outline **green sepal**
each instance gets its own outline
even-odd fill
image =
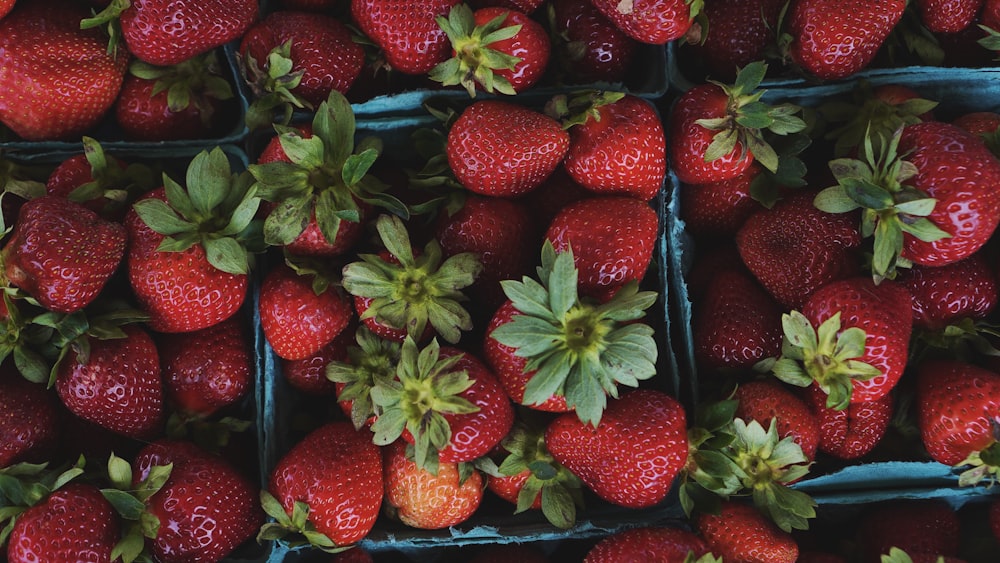
[[[350,346],[347,351],[347,362],[333,361],[325,367],[325,376],[332,381],[346,385],[336,398],[341,402],[350,401],[352,405],[351,419],[356,429],[362,428],[370,418],[377,415],[370,391],[376,386],[389,384],[395,377],[400,355],[400,344],[389,340],[379,338],[362,325],[357,331],[355,337],[358,346]]]
[[[477,83],[487,92],[511,95],[517,94],[509,81],[493,72],[498,69],[513,70],[522,59],[490,48],[491,44],[514,37],[520,32],[522,25],[503,26],[507,13],[502,13],[481,26],[475,25],[472,8],[462,2],[453,6],[447,17],[439,16],[435,20],[448,37],[455,55],[431,69],[427,76],[445,86],[462,85],[471,97],[475,97]]]
[[[106,52],[113,57],[117,57],[118,49],[122,44],[124,40],[121,29],[120,18],[121,14],[131,6],[130,0],[112,0],[101,12],[97,13],[92,12],[92,17],[81,20],[80,25],[80,29],[90,29],[104,26],[104,31],[108,37],[108,46]]]
[[[339,546],[330,538],[316,530],[309,518],[310,507],[304,502],[295,500],[291,516],[288,514],[278,500],[267,490],[261,490],[260,495],[261,506],[266,514],[274,518],[274,522],[265,523],[260,529],[256,537],[256,541],[261,544],[265,542],[282,541],[294,548],[309,546],[328,553],[338,553],[351,548],[352,546]]]
[[[254,100],[248,107],[245,122],[249,130],[254,131],[275,122],[286,125],[290,122],[295,109],[312,110],[313,105],[295,92],[304,74],[304,70],[293,71],[294,63],[290,57],[291,39],[271,49],[263,65],[251,55],[244,57],[238,53],[239,67],[242,77],[253,93]]]

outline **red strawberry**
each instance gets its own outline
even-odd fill
[[[242,306],[247,294],[250,250],[261,246],[253,228],[254,212],[259,202],[250,189],[252,181],[248,173],[231,173],[227,155],[218,146],[210,152],[202,151],[189,162],[185,189],[165,175],[163,187],[149,192],[133,205],[124,220],[129,236],[127,255],[128,278],[139,304],[150,315],[149,326],[160,332],[183,332],[206,328],[230,317]]]
[[[0,81],[4,86],[0,91],[0,121],[21,138],[29,141],[78,139],[82,134],[96,126],[117,98],[128,60],[127,54],[122,50],[113,56],[107,53],[106,39],[96,30],[82,30],[79,23],[90,14],[86,6],[78,2],[60,0],[43,2],[24,2],[0,21]],[[34,101],[25,105],[25,99]]]
[[[988,316],[998,304],[998,279],[982,254],[978,252],[966,258],[944,266],[934,267],[916,265],[900,272],[896,280],[907,288],[912,298],[914,326],[930,330],[940,330],[963,319],[982,319]]]
[[[859,253],[861,238],[854,219],[849,216],[832,214],[821,211],[812,204],[816,193],[810,190],[796,193],[780,201],[771,209],[761,209],[751,215],[737,233],[736,242],[743,261],[761,284],[785,308],[800,307],[809,296],[821,287],[833,281],[853,276],[860,272]]]
[[[30,382],[12,370],[8,369],[0,374],[0,412],[5,413],[0,419],[0,468],[23,462],[39,463],[49,460],[51,455],[57,451],[60,437],[58,402],[56,396],[42,385]]]
[[[80,483],[70,483],[49,494],[45,499],[18,516],[9,537],[5,559],[10,563],[73,561],[111,561],[112,550],[119,540],[120,524],[114,509],[96,486]]]
[[[867,67],[889,34],[900,20],[906,6],[905,0],[890,0],[885,2],[873,3],[863,0],[800,0],[790,7],[788,30],[790,37],[789,53],[795,64],[820,79],[831,80],[848,77]]]
[[[448,38],[436,21],[437,17],[446,16],[451,8],[458,4],[460,0],[422,0],[418,2],[393,0],[351,0],[351,13],[362,32],[381,48],[387,63],[394,69],[406,74],[419,75],[426,74],[434,67],[448,58],[450,50]]]
[[[885,395],[878,400],[852,403],[845,409],[837,410],[826,406],[827,396],[818,386],[810,386],[803,389],[803,395],[819,422],[819,450],[838,459],[853,460],[864,456],[876,447],[885,435],[891,421],[894,410],[894,397],[892,393]]]
[[[619,83],[624,80],[639,46],[637,42],[619,29],[590,3],[573,0],[555,0],[551,3],[553,11],[553,33],[556,38],[553,44],[553,69],[565,84],[582,84],[598,82]]]
[[[912,555],[926,554],[930,555],[958,556],[961,524],[958,515],[950,505],[940,499],[910,499],[901,501],[893,501],[871,505],[860,515],[858,529],[858,546],[862,561],[866,563],[878,563],[881,555],[889,553],[891,547],[897,547]]]
[[[951,121],[952,124],[978,136],[983,140],[994,155],[1000,155],[1000,113],[992,112],[972,112],[964,114]]]
[[[570,138],[557,121],[538,111],[500,100],[484,100],[473,103],[464,110],[448,131],[446,150],[448,164],[458,180],[468,190],[483,195],[507,197],[522,195],[538,187],[561,163],[570,145]]]
[[[803,454],[808,461],[814,461],[820,438],[818,420],[810,409],[809,405],[778,381],[771,379],[741,383],[732,397],[739,402],[734,416],[742,419],[746,422],[756,421],[766,428],[774,419],[779,439],[791,436],[801,449]]]
[[[460,524],[470,518],[479,507],[482,501],[484,486],[482,475],[475,469],[464,480],[460,474],[459,464],[442,462],[434,474],[406,457],[406,443],[398,440],[383,448],[383,468],[384,496],[393,517],[410,527],[427,530],[443,529]]]
[[[16,0],[0,0],[0,18],[2,18],[8,14],[14,6]]]
[[[708,76],[724,81],[733,81],[739,69],[751,63],[765,58],[765,50],[775,42],[779,14],[784,4],[781,0],[706,0],[701,14],[709,23],[707,31],[696,24],[688,33],[689,38],[695,31],[697,36],[679,46],[678,53],[682,56],[691,56],[698,64],[705,65]]]
[[[591,0],[595,7],[627,34],[641,42],[652,44],[663,44],[681,37],[687,32],[699,10],[698,4],[682,0],[636,0],[624,3],[617,0]]]
[[[545,433],[545,441],[553,457],[577,476],[598,496],[612,503],[630,508],[639,508],[653,506],[663,501],[671,489],[688,456],[685,412],[679,402],[662,392],[648,389],[639,389],[623,394],[619,399],[611,401],[596,427],[583,422],[573,413],[562,414],[551,423]]]
[[[640,527],[618,532],[606,537],[593,546],[586,554],[582,563],[627,563],[633,561],[649,561],[678,562],[687,561],[689,557],[699,558],[709,553],[707,546],[701,537],[686,529],[670,527]]]
[[[96,213],[63,197],[47,195],[26,202],[21,208],[13,232],[0,251],[7,284],[20,288],[33,297],[45,308],[62,313],[71,313],[81,310],[95,300],[121,262],[125,252],[127,234],[121,224],[103,219]]]
[[[157,560],[165,563],[191,561],[216,561],[224,558],[245,541],[251,538],[265,519],[258,500],[259,489],[226,460],[204,450],[189,441],[159,440],[148,445],[141,450],[133,462],[132,481],[135,486],[147,479],[157,466],[173,465],[163,486],[145,501],[145,511],[160,521],[155,537],[146,540],[150,550]]]
[[[336,338],[313,355],[297,360],[282,360],[281,365],[281,372],[287,382],[294,388],[311,396],[335,396],[338,392],[338,385],[326,377],[327,365],[334,361],[340,361],[347,357],[347,348],[353,331],[345,329]]]
[[[720,511],[716,514],[701,513],[696,520],[696,527],[711,552],[727,562],[742,563],[792,563],[796,561],[799,553],[798,545],[792,535],[779,529],[753,506],[732,500],[723,502]]]
[[[353,311],[350,304],[338,288],[330,287],[314,274],[306,273],[300,274],[287,265],[283,263],[274,266],[265,276],[259,291],[258,309],[261,327],[268,343],[279,357],[286,360],[300,360],[311,356],[330,343],[346,328],[353,318]]]
[[[684,92],[676,101],[670,118],[669,135],[672,140],[669,148],[670,165],[680,181],[687,184],[698,184],[731,179],[743,174],[755,160],[772,172],[777,170],[779,163],[778,156],[763,137],[765,131],[780,135],[795,133],[805,128],[805,122],[794,115],[800,108],[790,104],[783,104],[772,107],[759,102],[763,92],[758,87],[768,68],[763,62],[754,62],[741,69],[732,86],[714,82],[698,85]]]
[[[699,184],[683,185],[680,189],[681,209],[681,217],[684,221],[686,230],[694,235],[704,237],[732,237],[752,214],[760,208],[760,204],[751,196],[751,186],[764,169],[754,162],[746,171],[731,179]]]
[[[164,415],[162,382],[157,348],[149,333],[138,325],[124,325],[124,337],[102,339],[90,338],[86,356],[77,348],[72,348],[59,366],[55,388],[66,407],[77,416],[123,435],[141,439],[154,438],[163,432]]]
[[[358,431],[348,422],[330,422],[312,431],[283,455],[270,474],[268,495],[261,496],[267,513],[276,519],[277,529],[284,528],[293,532],[303,532],[302,523],[294,523],[291,517],[298,503],[304,503],[308,511],[308,522],[330,542],[328,546],[349,546],[357,543],[369,533],[377,518],[383,497],[382,469],[383,463],[379,447],[373,444],[368,431]],[[272,537],[266,529],[261,530],[262,537]]]
[[[984,0],[917,0],[916,9],[925,27],[933,33],[954,33],[964,30],[972,24],[984,4]]]
[[[836,409],[844,409],[851,403],[877,400],[889,393],[898,382],[907,364],[911,331],[911,299],[906,288],[888,279],[877,285],[868,277],[853,277],[830,283],[818,290],[803,304],[801,313],[794,311],[782,318],[786,341],[783,347],[783,356],[774,367],[774,373],[782,380],[801,387],[816,384],[829,395],[827,405]]]

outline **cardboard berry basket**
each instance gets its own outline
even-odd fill
[[[520,542],[603,535],[621,528],[678,517],[679,509],[672,494],[658,506],[641,510],[632,510],[614,506],[588,494],[585,499],[586,508],[577,512],[576,523],[571,529],[560,529],[547,522],[539,510],[531,510],[515,515],[513,505],[487,492],[480,507],[470,519],[446,529],[424,530],[409,527],[382,514],[371,531],[358,545],[367,551],[378,552],[393,550],[407,552],[447,546]],[[283,361],[260,334],[263,367],[261,387],[263,391],[262,416],[264,470],[270,471],[287,451],[310,430],[323,421],[344,418],[334,396],[312,397],[290,385],[283,373]],[[668,249],[664,233],[667,192],[660,190],[659,195],[649,203],[660,217],[658,244],[641,288],[659,292],[659,299],[647,312],[647,323],[653,327],[658,348],[657,375],[641,384],[677,396],[677,368],[672,354],[667,353],[670,333],[667,329],[665,261]],[[437,119],[426,116],[357,120],[355,138],[375,136],[382,140],[383,148],[375,166],[384,165],[381,170],[419,170],[424,161],[414,152],[412,141],[413,132],[440,127]],[[307,546],[294,546],[282,540],[276,540],[273,560],[300,561],[320,560],[323,554],[318,549]],[[254,132],[248,144],[248,153],[253,161],[273,135]],[[283,261],[281,253],[272,249],[266,260],[273,264]],[[470,311],[474,318],[488,318],[492,314],[488,311]],[[483,338],[474,327],[468,338]],[[348,255],[337,262],[349,263],[357,259]],[[258,311],[257,328],[262,332]]]
[[[237,43],[232,42],[216,49],[216,55],[221,75],[231,87],[233,97],[223,103],[221,132],[216,137],[162,141],[130,141],[125,139],[120,128],[115,122],[113,106],[94,130],[86,134],[95,138],[107,149],[131,151],[188,150],[204,146],[229,145],[237,146],[242,145],[248,132],[245,122],[247,106],[247,93],[236,62],[236,53]],[[27,141],[19,139],[0,125],[0,150],[6,154],[35,153],[57,151],[72,151],[77,149],[80,144],[76,141]]]
[[[899,436],[888,436],[869,454],[849,462],[819,458],[806,476],[791,486],[802,491],[831,498],[837,495],[861,495],[908,489],[935,490],[942,494],[978,496],[986,491],[983,486],[959,487],[959,476],[963,470],[933,461],[921,445],[918,434],[905,439],[903,446],[888,444],[889,439]],[[995,112],[1000,110],[1000,90],[997,86],[1000,76],[995,69],[934,68],[913,72],[907,69],[881,70],[867,74],[866,78],[806,87],[767,87],[762,99],[767,104],[792,103],[811,110],[828,101],[849,101],[859,88],[898,85],[914,90],[920,98],[938,102],[932,111],[935,119],[946,122],[971,112]],[[691,272],[693,264],[705,249],[685,225],[681,193],[686,188],[672,173],[666,230],[670,248],[667,259],[668,285],[670,293],[674,351],[682,376],[682,391],[692,406],[706,397],[705,382],[700,382],[694,344]],[[835,157],[830,156],[821,162],[810,162],[809,167],[826,168],[826,163]],[[823,189],[834,181],[820,174],[823,184],[814,187]],[[913,378],[908,370],[901,380],[905,382]],[[988,246],[997,240],[995,234]]]

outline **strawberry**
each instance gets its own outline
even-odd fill
[[[698,516],[695,523],[698,531],[711,552],[717,555],[727,562],[744,563],[792,563],[796,561],[799,553],[798,545],[792,535],[779,529],[753,506],[736,501],[724,501],[719,512],[715,514],[703,513]]]
[[[382,336],[400,340],[407,335],[424,341],[427,334],[437,334],[452,345],[460,340],[462,332],[472,329],[471,318],[460,302],[467,299],[461,290],[472,284],[483,267],[474,253],[467,252],[445,257],[439,243],[433,240],[424,247],[423,253],[414,253],[404,222],[396,216],[382,215],[376,220],[376,228],[386,251],[386,257],[369,254],[359,254],[360,260],[346,265],[343,270],[342,287],[354,297],[360,320],[377,334],[382,326],[393,330],[388,334],[382,332]],[[359,299],[371,300],[364,303],[364,312],[357,307]]]
[[[204,450],[188,441],[159,440],[148,445],[141,450],[133,462],[132,479],[133,486],[137,486],[155,472],[157,467],[172,465],[169,476],[160,488],[145,500],[145,512],[160,521],[155,536],[147,540],[147,546],[158,562],[179,563],[185,561],[217,561],[224,558],[245,541],[253,537],[254,532],[263,524],[264,518],[258,499],[259,489],[226,460]]]
[[[741,174],[731,179],[699,184],[685,184],[679,189],[681,199],[680,212],[687,231],[696,236],[705,237],[732,237],[749,217],[761,207],[752,196],[752,185],[763,172],[763,167],[754,162]]]
[[[633,2],[623,3],[616,0],[591,0],[595,7],[624,32],[640,42],[661,45],[681,37],[688,31],[693,20],[700,10],[701,3],[687,0],[634,0]]]
[[[0,0],[0,18],[2,18],[10,12],[14,6],[16,0]]]
[[[64,197],[46,195],[26,202],[21,208],[13,231],[0,252],[6,284],[21,289],[33,297],[45,308],[59,313],[71,313],[81,310],[95,300],[121,262],[126,249],[126,231],[121,224],[105,220],[93,211]]]
[[[883,396],[877,400],[851,403],[846,409],[838,410],[826,406],[827,396],[818,386],[811,385],[802,390],[802,395],[814,413],[819,423],[819,451],[838,459],[849,460],[858,459],[872,451],[881,441],[885,435],[894,414],[894,397],[892,393]]]
[[[70,483],[52,492],[43,500],[18,516],[9,537],[5,559],[10,563],[24,563],[36,561],[111,561],[112,551],[119,539],[120,522],[112,506],[96,486],[80,483]]]
[[[998,299],[998,279],[982,253],[978,252],[968,257],[944,266],[932,267],[917,265],[900,273],[896,280],[907,288],[912,297],[913,322],[916,327],[929,330],[941,330],[964,319],[984,319],[996,308]]]
[[[781,316],[786,341],[782,348],[782,357],[773,367],[774,374],[783,381],[801,387],[815,384],[828,394],[827,406],[840,410],[853,403],[877,400],[887,394],[898,382],[907,364],[911,331],[911,298],[904,286],[887,280],[877,285],[868,277],[854,277],[830,283],[819,289],[803,304],[801,313],[796,311]]]
[[[937,499],[907,499],[874,504],[865,509],[859,518],[857,543],[861,561],[877,563],[881,555],[889,553],[891,547],[897,547],[912,555],[925,554],[937,556],[958,556],[961,523],[955,509],[945,502]]]
[[[614,533],[602,539],[586,553],[582,563],[626,563],[630,561],[654,561],[675,562],[688,561],[688,557],[699,558],[709,553],[707,546],[701,537],[691,531],[677,527],[660,527],[644,526]]]
[[[550,423],[545,434],[545,442],[554,459],[579,477],[587,487],[604,500],[628,508],[650,507],[662,502],[671,489],[688,456],[685,412],[679,402],[665,393],[649,389],[638,389],[624,394],[618,399],[611,401],[596,427],[582,421],[573,413],[562,414]],[[651,464],[644,460],[657,460]]]
[[[394,69],[406,74],[417,75],[425,74],[449,57],[449,41],[446,33],[437,23],[436,18],[446,16],[453,7],[459,4],[459,0],[422,0],[418,2],[403,2],[396,0],[351,0],[351,13],[360,30],[379,47],[388,64]]]
[[[636,388],[638,382],[654,376],[657,349],[652,339],[652,329],[639,321],[656,299],[656,292],[639,292],[635,282],[627,284],[605,303],[597,304],[580,295],[574,282],[579,276],[572,249],[557,254],[552,244],[547,242],[543,247],[537,281],[525,275],[520,282],[509,280],[502,283],[510,302],[498,309],[490,323],[483,346],[485,356],[511,398],[518,403],[541,410],[560,411],[573,410],[582,423],[597,426],[607,403],[607,395],[617,397],[619,383]]]
[[[974,484],[985,477],[994,478],[1000,464],[996,463],[993,452],[998,448],[995,427],[1000,400],[1000,374],[956,360],[925,360],[917,366],[917,390],[918,422],[923,443],[932,460],[951,466],[972,465],[959,478],[960,485]]]
[[[287,360],[299,360],[312,356],[335,339],[352,321],[353,311],[349,303],[338,288],[329,286],[329,282],[321,274],[307,271],[298,272],[285,263],[275,265],[265,276],[259,289],[258,310],[261,328],[268,343],[278,357]]]
[[[182,139],[200,139],[221,135],[234,119],[233,103],[226,103],[234,98],[232,87],[221,75],[217,51],[211,51],[169,67],[158,67],[139,61],[132,61],[114,109],[117,123],[122,130],[123,136],[130,141],[168,141]]]
[[[917,0],[916,9],[924,26],[933,33],[954,33],[964,30],[972,24],[984,4],[984,0]]]
[[[654,107],[643,99],[630,95],[612,95],[584,93],[580,98],[587,100],[597,97],[591,109],[577,120],[569,119],[570,143],[563,166],[573,180],[591,191],[604,195],[627,195],[646,201],[653,199],[662,187],[666,176],[666,146],[662,124]],[[552,101],[557,107],[564,102],[558,97]],[[564,101],[571,107],[579,98]]]
[[[438,64],[429,73],[430,78],[446,86],[462,85],[471,97],[475,97],[477,89],[511,95],[529,89],[541,79],[548,65],[551,48],[549,36],[543,26],[522,12],[498,7],[486,7],[474,11],[467,5],[460,3],[451,8],[447,17],[439,16],[435,20],[445,32],[452,46],[452,58]]]
[[[625,78],[640,44],[619,29],[590,3],[571,0],[552,0],[552,5],[553,60],[552,69],[561,78],[560,82],[570,84],[584,84],[598,82],[621,83]]]
[[[327,363],[323,369],[324,380],[334,384],[338,403],[345,415],[350,418],[356,429],[361,429],[364,425],[372,426],[377,416],[371,393],[373,388],[390,384],[396,377],[401,351],[401,343],[380,338],[363,326],[354,333],[357,346],[337,343],[345,338],[339,337],[333,341],[340,348],[345,348],[344,352]]]
[[[160,66],[175,65],[242,37],[258,16],[258,3],[252,0],[184,0],[176,1],[154,0],[112,0],[103,11],[92,18],[88,18],[82,25],[89,28],[107,24],[113,27],[117,22],[121,31],[111,31],[112,49],[118,37],[123,39],[129,53],[147,63]]]
[[[739,403],[734,415],[746,422],[757,421],[763,426],[770,424],[771,419],[775,420],[778,435],[781,439],[791,436],[801,449],[803,454],[808,461],[814,461],[820,438],[818,421],[807,403],[778,381],[770,379],[745,382],[739,385],[732,397]]]
[[[669,135],[673,141],[669,146],[670,166],[681,182],[688,184],[698,184],[731,179],[743,174],[755,160],[772,172],[778,171],[779,157],[763,136],[766,131],[778,135],[786,135],[802,131],[806,123],[794,115],[801,108],[791,104],[781,104],[773,107],[759,102],[765,91],[758,88],[766,73],[767,65],[761,62],[754,62],[741,69],[732,85],[713,82],[698,85],[684,92],[676,101],[670,118]]]
[[[436,339],[420,350],[409,335],[402,344],[395,381],[377,381],[370,394],[378,416],[372,427],[375,443],[385,445],[399,438],[414,445],[414,461],[421,468],[433,472],[437,463],[456,463],[472,461],[490,452],[510,430],[514,417],[513,409],[499,382],[488,366],[473,355],[451,347],[440,347]]]
[[[499,100],[485,100],[475,102],[464,109],[448,131],[446,149],[448,164],[458,181],[467,189],[475,193],[491,196],[510,197],[526,194],[536,188],[559,166],[569,148],[570,138],[557,121],[536,110]]]
[[[247,127],[253,130],[271,123],[274,109],[282,110],[281,123],[288,124],[294,107],[312,109],[318,106],[327,99],[331,91],[346,93],[358,79],[364,64],[364,49],[353,41],[349,28],[339,20],[327,15],[287,9],[273,12],[251,26],[242,37],[239,49],[241,69],[255,97],[247,111]]]
[[[812,205],[816,191],[808,190],[798,192],[780,201],[770,209],[762,208],[749,217],[737,233],[736,240],[741,258],[763,287],[786,309],[801,306],[812,293],[830,282],[860,274],[859,248],[861,244],[861,237],[857,230],[855,220],[852,216],[827,213]]]
[[[952,120],[951,123],[956,126],[978,136],[983,139],[987,146],[994,155],[1000,156],[1000,123],[1000,113],[992,112],[972,112],[961,115]]]
[[[59,0],[46,2],[23,2],[0,22],[0,81],[5,86],[0,93],[0,121],[15,134],[28,141],[77,139],[98,124],[116,100],[121,87],[128,59],[126,52],[108,55],[105,41],[98,30],[82,30],[79,23],[90,14],[87,7],[78,2]],[[34,101],[25,105],[25,99]]]
[[[105,339],[90,338],[86,350],[75,345],[59,365],[55,388],[66,407],[77,416],[123,435],[143,439],[155,438],[164,431],[163,392],[158,350],[150,334],[139,325],[123,326],[124,336]]]
[[[327,367],[331,362],[344,360],[347,356],[347,348],[352,331],[345,329],[329,343],[314,354],[298,360],[281,360],[281,372],[288,384],[297,390],[312,396],[336,396],[338,392],[338,385],[327,378],[326,373]]]
[[[885,40],[901,18],[906,6],[905,0],[891,0],[874,4],[863,0],[799,0],[790,7],[786,42],[789,55],[794,63],[803,70],[823,80],[833,80],[851,76],[868,66]]]
[[[253,362],[250,343],[238,316],[233,316],[210,327],[194,331],[161,335],[157,341],[162,376],[167,398],[175,410],[186,417],[205,418],[226,407],[236,404],[251,390],[253,383]]]
[[[27,380],[13,370],[7,368],[0,376],[0,412],[6,413],[0,419],[0,469],[21,462],[38,463],[49,459],[57,450],[62,432],[59,423],[58,401],[55,395],[47,390],[44,386]]]
[[[679,45],[678,51],[679,57],[692,57],[692,63],[696,62],[704,67],[703,71],[716,80],[731,81],[735,79],[738,69],[765,58],[766,50],[776,41],[775,32],[784,2],[780,0],[706,0],[700,16],[686,36],[687,41]],[[700,22],[703,17],[708,23],[707,29],[703,29]]]
[[[257,540],[276,539],[283,532],[310,532],[306,539],[320,546],[331,548],[356,544],[369,533],[377,518],[383,497],[382,469],[383,463],[379,448],[372,443],[368,432],[356,431],[349,422],[330,422],[312,431],[283,455],[270,474],[268,490],[261,498],[265,511],[277,521],[262,528]]]
[[[461,470],[460,463],[440,462],[436,474],[424,469],[406,456],[406,443],[398,440],[383,448],[383,468],[384,496],[389,514],[394,518],[411,527],[426,530],[442,529],[457,525],[469,519],[482,503],[484,485],[482,475],[475,469]]]
[[[131,286],[141,307],[150,314],[149,326],[160,332],[183,332],[206,328],[230,317],[242,306],[247,293],[251,254],[262,248],[254,219],[259,202],[251,189],[252,179],[246,172],[233,173],[224,151],[217,147],[210,151],[202,151],[189,162],[186,177],[186,189],[164,174],[164,186],[146,194],[132,206],[124,221],[128,231],[127,270]]]

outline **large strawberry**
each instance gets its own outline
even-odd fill
[[[553,457],[581,479],[595,494],[612,503],[630,508],[639,508],[653,506],[663,501],[671,490],[688,457],[688,444],[684,409],[677,400],[662,392],[649,389],[638,389],[624,394],[618,399],[611,401],[596,427],[582,421],[573,413],[563,414],[550,423],[545,434],[545,441]]]
[[[383,463],[379,447],[373,444],[367,430],[358,431],[348,422],[330,422],[312,431],[283,455],[271,472],[267,494],[262,494],[264,510],[277,521],[262,528],[259,539],[275,539],[285,532],[306,533],[307,541],[328,548],[353,545],[363,539],[370,531],[379,513],[384,493],[382,477]]]
[[[422,0],[418,2],[394,0],[351,0],[351,13],[362,32],[380,47],[387,63],[394,69],[406,74],[420,75],[428,73],[431,69],[448,58],[450,50],[447,34],[437,23],[436,18],[446,15],[461,0]]]
[[[140,306],[150,314],[149,326],[160,332],[184,332],[208,327],[232,316],[242,305],[246,297],[252,252],[262,250],[254,218],[259,203],[249,173],[232,173],[226,154],[217,147],[210,151],[201,151],[188,165],[185,188],[165,174],[163,187],[148,193],[135,203],[126,216],[125,224],[129,235],[127,262],[128,277]]]
[[[47,195],[27,202],[22,206],[13,232],[0,251],[4,278],[7,284],[21,289],[33,297],[45,308],[62,313],[72,313],[80,310],[95,300],[121,262],[126,249],[126,231],[122,225],[102,218],[95,212],[64,197]]]
[[[793,61],[804,70],[821,79],[830,80],[848,77],[867,67],[900,19],[906,6],[905,0],[890,0],[874,3],[864,0],[801,0],[790,6],[788,26],[788,51]]]
[[[752,505],[733,500],[722,502],[721,508],[717,514],[702,513],[698,516],[695,523],[696,528],[711,552],[720,556],[723,560],[744,563],[795,563],[800,552],[797,543],[792,535],[779,529]]]
[[[688,31],[695,16],[700,12],[702,2],[690,0],[635,0],[628,2],[621,2],[617,0],[591,0],[595,7],[627,34],[640,42],[652,44],[663,44],[681,37]]]
[[[87,7],[77,2],[60,0],[44,2],[21,2],[18,8],[0,21],[0,81],[4,86],[0,91],[0,121],[21,138],[31,141],[44,140],[69,140],[77,138],[97,125],[118,97],[128,60],[126,52],[109,55],[106,51],[106,42],[98,30],[80,30],[80,21],[89,15]]]

